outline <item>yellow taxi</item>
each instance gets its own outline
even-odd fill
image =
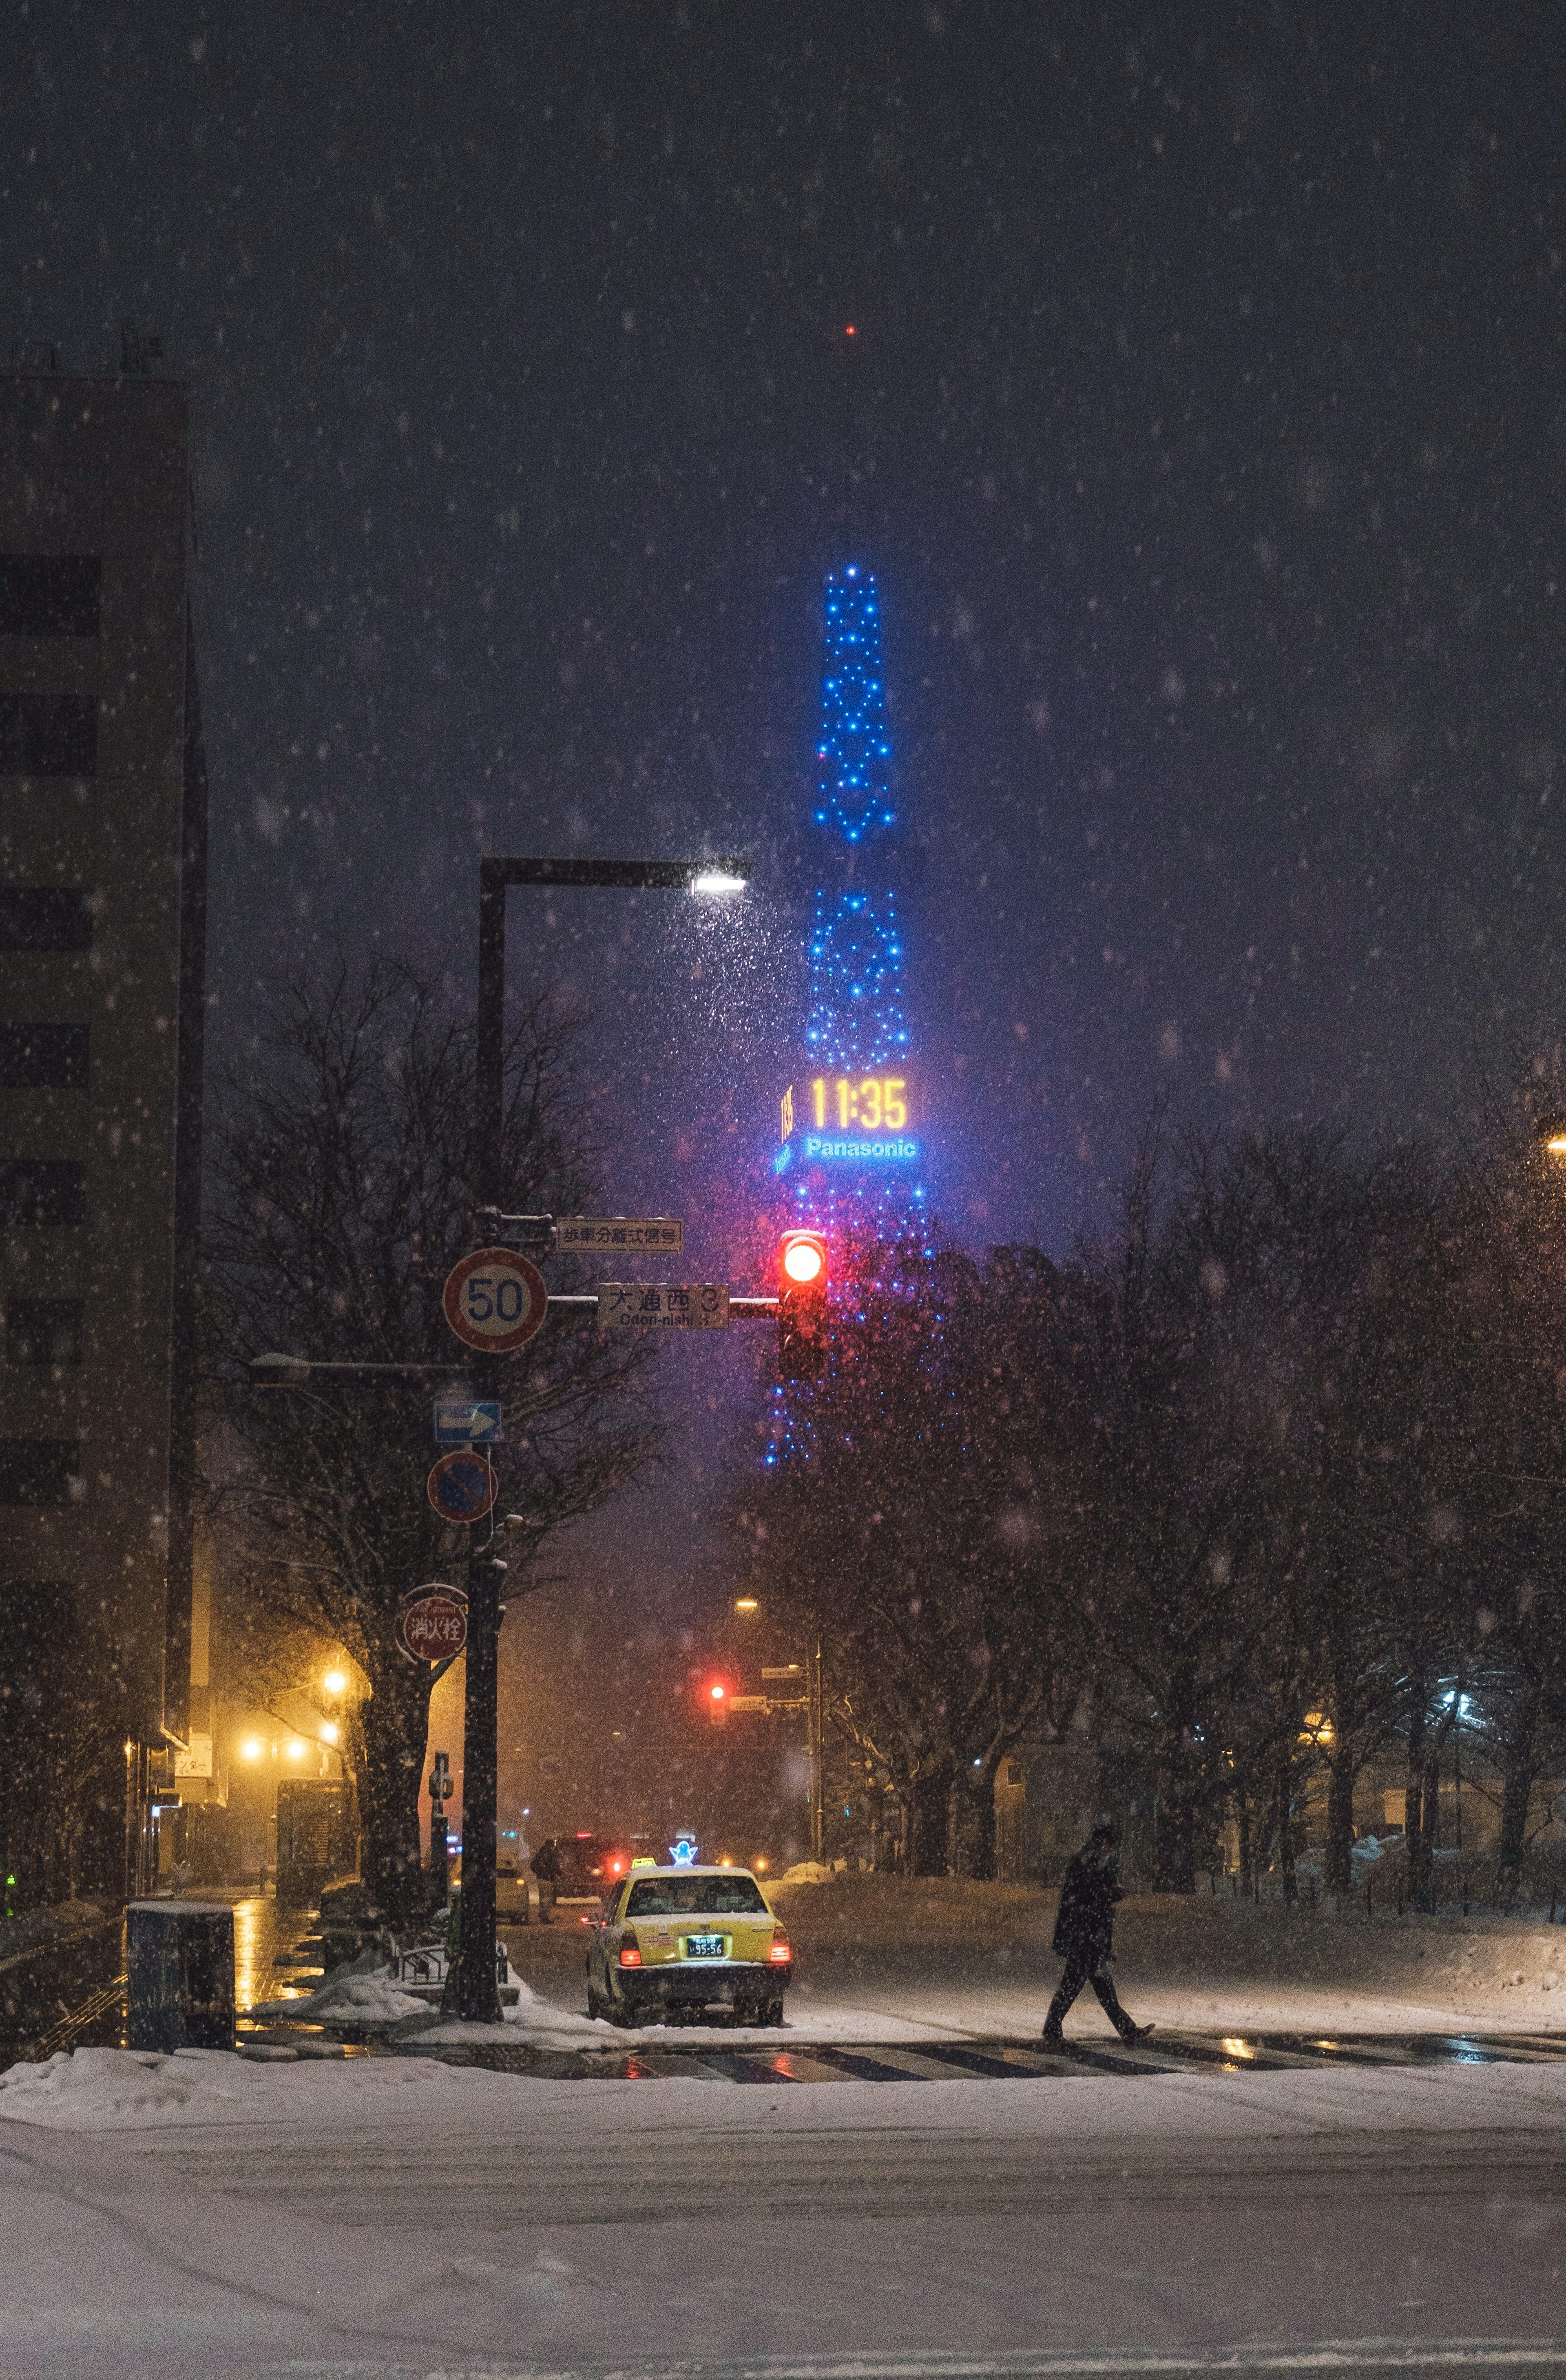
[[[775,2025],[783,2023],[783,1995],[793,1971],[790,1940],[753,1874],[733,1866],[655,1865],[638,1861],[611,1892],[586,1951],[588,2015],[626,2024],[676,2012],[729,2011],[745,2023]]]

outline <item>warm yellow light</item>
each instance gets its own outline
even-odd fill
[[[1558,1157],[1566,1157],[1566,1134],[1557,1134],[1552,1135],[1544,1143],[1548,1154]]]
[[[125,1756],[128,1759],[132,1756],[135,1749],[133,1740],[127,1739],[125,1743],[124,1748]]]
[[[1321,1710],[1305,1713],[1304,1730],[1300,1737],[1300,1742],[1312,1741],[1321,1744],[1330,1744],[1334,1739],[1334,1731],[1330,1722]]]
[[[768,1862],[764,1856],[758,1855],[753,1861],[752,1864],[754,1869],[763,1872],[767,1869]]]
[[[755,1612],[759,1608],[758,1599],[753,1597],[742,1597],[735,1600],[734,1608],[738,1612]]]
[[[338,1670],[334,1670],[326,1673],[322,1682],[324,1689],[329,1695],[339,1696],[346,1691],[347,1681],[345,1673]]]
[[[339,1731],[337,1726],[332,1722],[325,1722],[321,1729],[321,1739],[330,1745],[335,1745],[338,1740]]]
[[[247,1761],[256,1761],[261,1756],[262,1747],[259,1740],[252,1738],[245,1741],[241,1747],[241,1757]]]
[[[732,1856],[725,1854],[720,1854],[717,1864],[722,1867],[728,1867],[733,1865]]]
[[[294,1739],[286,1745],[286,1756],[291,1759],[298,1759],[303,1757],[306,1748],[303,1740]]]

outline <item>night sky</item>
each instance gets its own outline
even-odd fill
[[[1548,7],[714,5],[101,6],[13,0],[1,97],[7,344],[55,341],[67,370],[112,366],[130,312],[193,395],[200,537],[197,620],[214,809],[212,977],[222,1036],[243,1037],[263,985],[336,932],[411,947],[469,984],[480,850],[751,854],[758,889],[722,924],[671,898],[512,904],[520,986],[556,984],[597,1017],[586,1041],[618,1204],[685,1210],[702,1263],[736,1270],[802,998],[800,824],[811,773],[821,576],[854,555],[880,576],[899,794],[923,855],[908,929],[910,1004],[929,1093],[940,1208],[963,1238],[1067,1242],[1110,1214],[1110,1192],[1155,1096],[1199,1123],[1329,1115],[1361,1131],[1453,1130],[1486,1069],[1559,1032],[1563,428],[1560,16]],[[743,1406],[739,1351],[712,1378]]]

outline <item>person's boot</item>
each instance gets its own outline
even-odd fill
[[[1121,2040],[1129,2045],[1146,2038],[1155,2028],[1154,2023],[1138,2024],[1132,2021],[1128,2020],[1120,2029]]]
[[[1042,2030],[1041,2039],[1043,2046],[1047,2049],[1058,2050],[1064,2048],[1063,2031],[1059,2023],[1052,2023],[1047,2021]]]

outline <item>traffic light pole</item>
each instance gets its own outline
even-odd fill
[[[468,1621],[465,1701],[460,1949],[443,1997],[447,2012],[483,2022],[501,2020],[495,1952],[498,1765],[498,1639],[505,1564],[495,1556],[493,1517],[484,1545],[471,1542],[467,1570]],[[589,889],[741,890],[747,873],[733,862],[624,861],[540,856],[486,856],[480,860],[480,879],[473,1225],[476,1245],[489,1236],[483,1210],[497,1213],[504,1206],[505,893],[511,885]],[[507,1358],[477,1353],[471,1363],[474,1401],[499,1401]]]

